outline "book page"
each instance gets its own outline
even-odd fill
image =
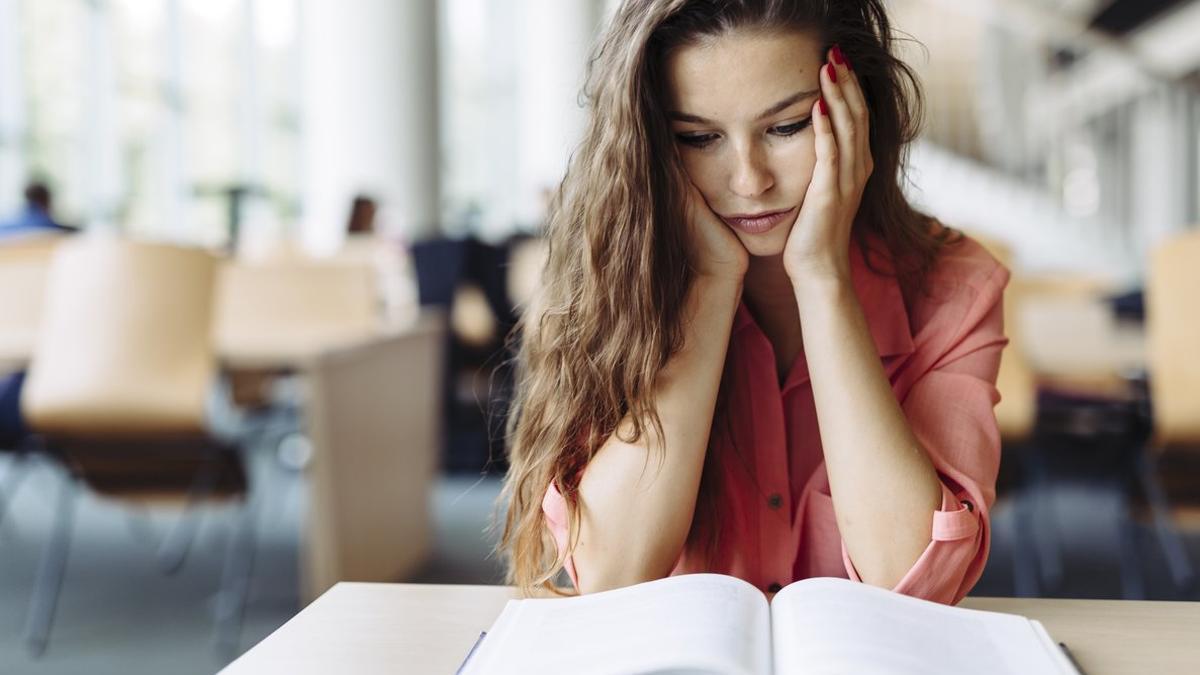
[[[465,668],[464,675],[473,673],[534,675],[542,673],[596,675],[643,673],[761,675],[770,674],[770,612],[764,594],[752,585],[734,577],[711,574],[695,574],[670,577],[625,588],[571,598],[511,600]]]
[[[951,674],[1001,675],[1074,674],[1067,660],[1045,637],[1040,625],[1022,616],[952,607],[907,596],[865,584],[837,578],[814,578],[791,584],[774,597],[772,609],[775,672],[779,675],[874,672],[920,675]]]

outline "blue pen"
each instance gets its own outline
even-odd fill
[[[486,631],[482,631],[477,639],[456,671],[455,675],[460,675],[474,653],[483,640],[487,633]]]

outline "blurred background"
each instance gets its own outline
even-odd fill
[[[617,2],[589,0],[0,0],[0,671],[17,673],[210,673],[260,640],[338,580],[499,583],[503,574],[487,526],[506,466],[499,434],[513,379],[503,341],[537,282],[545,252],[538,235],[545,209],[585,121],[578,94],[589,49]],[[891,0],[905,56],[923,80],[928,105],[925,131],[909,157],[910,197],[926,211],[984,241],[1014,272],[1005,307],[1009,335],[997,408],[1004,444],[990,562],[973,595],[1196,600],[1200,545],[1200,229],[1200,0]]]

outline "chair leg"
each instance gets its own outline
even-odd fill
[[[1116,518],[1122,591],[1122,597],[1126,600],[1143,600],[1147,598],[1145,579],[1143,573],[1136,524],[1130,516],[1127,503],[1123,500]]]
[[[25,635],[27,646],[32,655],[39,656],[45,653],[65,573],[76,504],[77,489],[76,478],[68,475],[60,484],[54,524],[51,537],[47,544],[37,576],[27,619]]]
[[[131,537],[140,543],[145,545],[149,548],[161,543],[161,539],[154,529],[149,517],[141,507],[131,507],[125,515],[126,527]]]
[[[1180,534],[1174,525],[1168,501],[1164,490],[1158,478],[1156,462],[1149,451],[1144,451],[1139,458],[1137,467],[1142,488],[1151,509],[1156,537],[1164,555],[1176,590],[1182,598],[1188,595],[1196,581],[1196,576]]]
[[[256,537],[255,518],[257,509],[253,498],[247,496],[227,545],[225,562],[220,589],[217,596],[215,634],[216,648],[221,656],[230,658],[237,653],[241,636],[242,626],[253,574],[256,549]]]
[[[1111,520],[1115,525],[1113,532],[1114,536],[1122,590],[1122,598],[1126,600],[1143,600],[1147,598],[1146,583],[1142,563],[1142,557],[1138,539],[1137,523],[1133,517],[1126,483],[1120,476],[1112,478],[1104,483],[1111,500],[1112,516]]]
[[[1028,488],[1015,491],[1013,499],[1012,536],[1012,553],[1014,596],[1027,598],[1040,596],[1037,565],[1037,557],[1035,553],[1034,519],[1031,510],[1031,495]]]
[[[1033,460],[1031,469],[1032,477],[1031,483],[1032,493],[1029,498],[1031,502],[1028,518],[1031,527],[1030,538],[1037,559],[1042,592],[1051,594],[1060,588],[1063,575],[1063,567],[1058,524],[1058,520],[1055,516],[1052,489],[1049,469],[1042,460]]]
[[[165,574],[170,575],[181,569],[186,560],[200,523],[203,517],[203,511],[199,507],[216,485],[216,470],[201,470],[189,490],[189,495],[183,512],[174,526],[168,532],[161,543],[158,552],[158,564]]]
[[[13,456],[2,487],[0,487],[0,525],[2,525],[8,513],[10,504],[18,488],[28,471],[26,453],[20,452]]]

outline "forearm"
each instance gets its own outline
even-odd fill
[[[740,280],[715,280],[700,278],[692,285],[687,300],[684,344],[659,375],[655,388],[653,405],[661,421],[663,435],[660,439],[651,428],[633,444],[618,440],[618,435],[628,438],[629,419],[623,420],[620,433],[610,437],[587,465],[580,484],[581,526],[573,560],[582,593],[620,587],[667,576],[678,558],[691,525],[734,314],[741,294]]]
[[[821,438],[839,529],[857,572],[865,582],[888,588],[894,587],[930,544],[933,514],[941,505],[941,487],[930,459],[913,434],[883,370],[860,305],[848,280],[824,276],[794,281],[801,318],[804,346],[813,390]]]

